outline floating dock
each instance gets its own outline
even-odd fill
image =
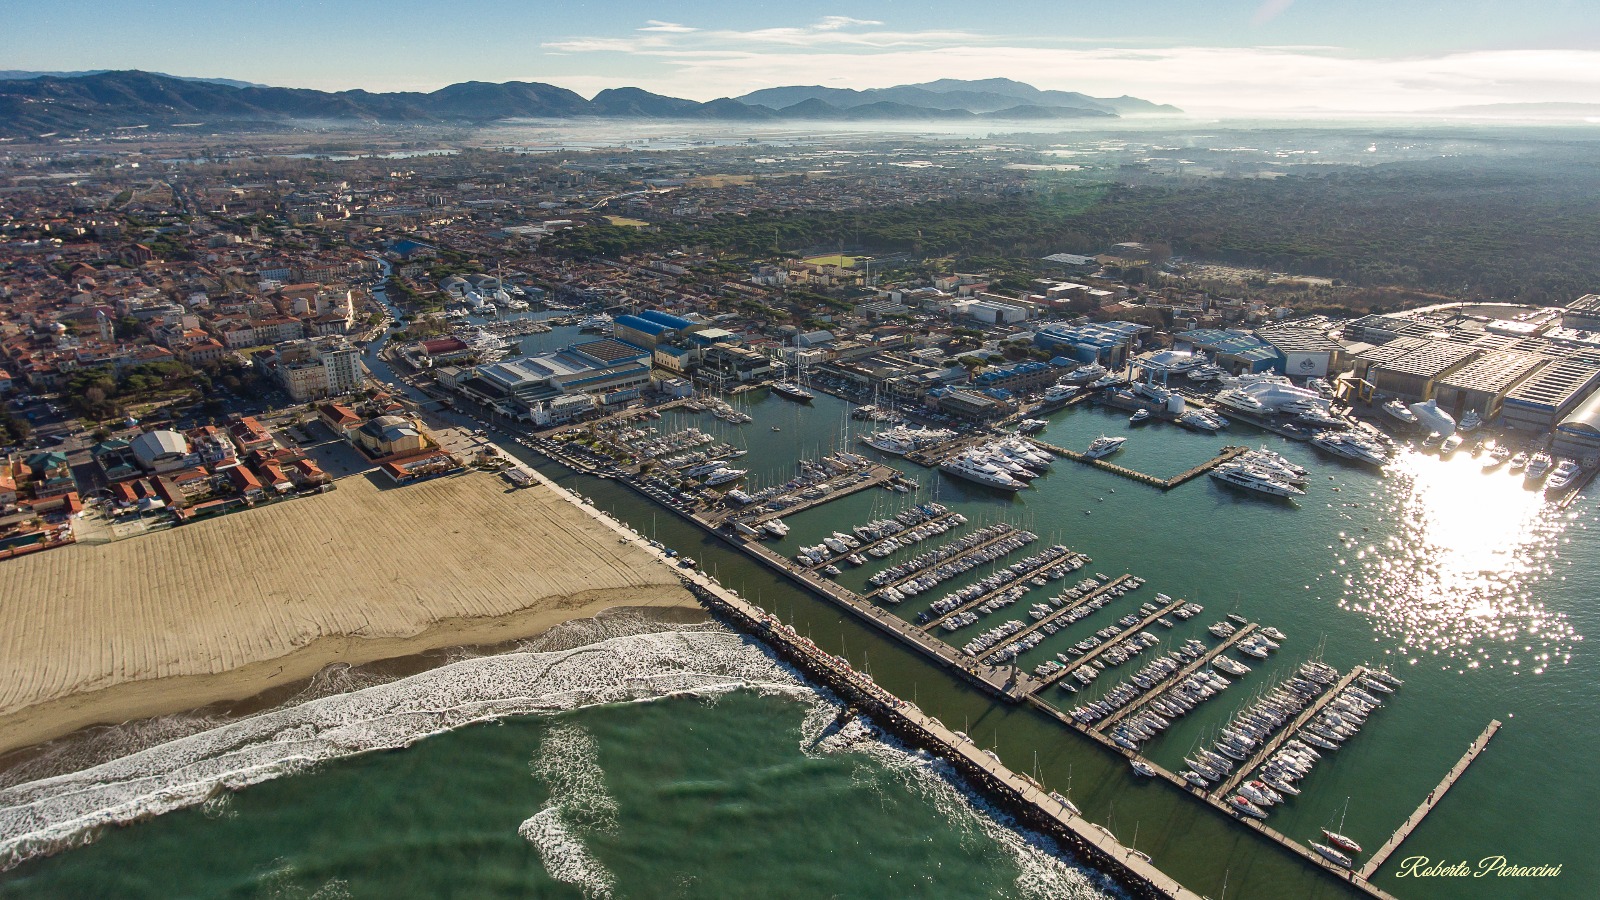
[[[927,632],[951,618],[981,605],[996,596],[1019,586],[1032,587],[1026,583],[1031,579],[1058,565],[1073,565],[1075,571],[1088,563],[1090,558],[1081,554],[1068,550],[1030,568],[996,588],[981,594],[969,601],[918,626]],[[1015,638],[1007,638],[1008,642]]]
[[[1491,720],[1488,726],[1469,746],[1466,752],[1418,807],[1368,860],[1359,873],[1363,879],[1370,879],[1440,801],[1444,795],[1459,779],[1478,756],[1501,726],[1500,720]]]
[[[901,578],[884,584],[867,593],[865,597],[869,599],[874,598],[881,594],[886,588],[895,587],[924,576],[944,563],[970,554],[979,552],[998,542],[1018,533],[1021,529],[1012,528],[1003,533],[959,553],[947,560],[942,561],[908,574]]]
[[[795,563],[811,569],[820,569],[832,564],[839,562],[856,553],[870,556],[869,551],[879,546],[904,535],[909,531],[928,525],[947,521],[958,513],[952,510],[934,517],[923,520],[899,532],[863,544],[860,548],[848,549],[844,552],[835,554],[815,564]],[[874,557],[878,561],[882,560]]]
[[[1169,491],[1249,451],[1249,447],[1229,446],[1223,448],[1218,455],[1171,478],[1163,479],[1110,462],[1103,458],[1092,458],[1080,452],[1071,450],[1033,438],[1027,438],[1031,443],[1058,456],[1086,464],[1164,491]]]

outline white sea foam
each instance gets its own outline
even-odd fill
[[[769,656],[749,640],[715,626],[692,626],[672,631],[647,631],[649,623],[623,616],[607,623],[570,628],[511,653],[467,658],[412,676],[374,685],[369,674],[337,670],[316,681],[284,707],[218,725],[216,719],[175,717],[130,725],[121,738],[114,730],[97,737],[92,766],[60,774],[66,758],[39,765],[53,774],[0,787],[0,872],[28,859],[87,843],[106,825],[127,823],[202,803],[211,815],[230,815],[226,791],[309,769],[320,762],[380,749],[394,749],[474,722],[688,694],[711,700],[735,689],[782,696],[807,706],[800,729],[800,749],[807,754],[863,753],[877,764],[863,767],[856,780],[872,791],[884,791],[883,771],[889,772],[905,789],[935,806],[976,847],[1000,845],[1018,864],[1017,890],[1025,897],[1099,897],[1108,884],[1067,861],[1051,838],[1024,830],[970,789],[947,763],[910,750],[859,719],[834,728],[842,703],[806,685],[793,669]],[[583,837],[616,828],[616,804],[606,789],[589,733],[570,723],[556,723],[532,764],[533,773],[550,787],[550,802],[520,825],[518,833],[535,847],[551,876],[596,897],[610,897],[614,878],[588,848]],[[133,750],[113,759],[100,759],[120,740]],[[621,636],[573,647],[576,639],[620,632]],[[343,885],[319,886],[321,896],[337,895]],[[326,694],[340,685],[356,688],[348,693]]]
[[[539,853],[548,874],[555,879],[578,886],[585,896],[605,900],[613,895],[615,877],[595,857],[583,840],[586,834],[613,832],[617,825],[617,804],[606,788],[594,741],[587,730],[570,722],[553,726],[546,734],[531,767],[536,777],[545,782],[550,794],[543,810],[523,822],[518,831]]]
[[[215,793],[306,770],[320,762],[369,751],[404,747],[425,737],[479,721],[687,693],[712,695],[745,687],[796,695],[807,691],[795,676],[741,636],[718,630],[683,630],[633,635],[560,651],[508,653],[467,659],[403,679],[342,694],[319,697],[167,741],[79,770],[0,788],[0,872],[32,857],[88,842],[102,826],[130,822],[204,802]]]

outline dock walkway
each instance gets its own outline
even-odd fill
[[[1182,668],[1112,714],[1093,726],[1093,730],[1099,733],[1103,733],[1116,723],[1144,706],[1168,687],[1177,684],[1195,672],[1208,665],[1217,656],[1255,630],[1256,623],[1249,623],[1240,627],[1221,643]]]
[[[1370,879],[1429,813],[1475,760],[1501,726],[1500,720],[1491,720],[1488,726],[1469,746],[1466,752],[1418,807],[1368,860],[1359,873],[1363,879]]]
[[[886,588],[895,587],[924,576],[941,565],[963,557],[969,554],[981,551],[1004,539],[1016,534],[1020,530],[1012,527],[1003,533],[943,560],[907,574],[903,577],[887,583],[868,592],[864,596],[870,599],[879,596]]]
[[[1226,446],[1214,457],[1171,478],[1163,479],[1110,462],[1103,458],[1092,458],[1080,452],[1071,450],[1034,438],[1027,438],[1031,443],[1056,455],[1098,468],[1164,491],[1169,491],[1249,451],[1249,447],[1237,446]]]
[[[1029,625],[1021,631],[1010,637],[1008,641],[1020,640],[1100,596],[1133,578],[1132,574],[1123,574],[1101,584],[1075,600],[1051,611],[1049,614]]]
[[[1357,666],[1320,695],[1289,724],[1244,762],[1238,765],[1233,773],[1214,793],[1218,796],[1225,796],[1232,790],[1284,743],[1320,712],[1349,685],[1369,671],[1361,666]]]

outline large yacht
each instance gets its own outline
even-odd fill
[[[1091,442],[1084,454],[1087,458],[1098,459],[1109,455],[1121,449],[1127,438],[1119,436],[1113,437],[1102,435]]]
[[[1396,397],[1382,404],[1381,411],[1406,425],[1417,425],[1419,421],[1418,416],[1410,410],[1402,400]]]
[[[1216,480],[1251,491],[1276,496],[1286,497],[1304,495],[1304,491],[1263,471],[1251,468],[1241,463],[1226,463],[1211,470],[1210,475]]]
[[[1094,363],[1090,363],[1079,367],[1061,378],[1059,382],[1069,385],[1080,385],[1088,383],[1107,375],[1105,367]]]
[[[1200,431],[1215,432],[1227,427],[1227,420],[1218,414],[1205,409],[1195,408],[1187,411],[1177,419],[1180,424]]]
[[[992,464],[967,453],[962,453],[952,458],[940,466],[941,471],[963,479],[994,488],[1009,491],[1018,491],[1026,487],[1026,483],[1016,478]]]
[[[945,429],[913,429],[901,424],[870,435],[861,437],[862,442],[882,452],[894,455],[904,455],[930,445],[951,439],[955,436],[955,432]]]
[[[1543,452],[1537,452],[1528,461],[1525,472],[1525,478],[1531,481],[1536,481],[1544,477],[1554,461],[1549,455]]]
[[[1312,445],[1341,457],[1380,466],[1385,465],[1389,460],[1389,455],[1385,448],[1376,442],[1352,433],[1326,431],[1317,433],[1311,440]]]
[[[810,402],[816,395],[793,382],[781,381],[774,383],[771,387],[772,392],[791,399],[803,402]]]
[[[1218,404],[1240,412],[1261,415],[1266,414],[1270,410],[1255,397],[1240,389],[1234,388],[1223,391],[1216,395],[1215,400]]]
[[[1574,461],[1567,459],[1561,459],[1546,481],[1546,488],[1555,492],[1569,487],[1577,478],[1581,471],[1581,467]]]
[[[1054,385],[1045,391],[1041,405],[1045,407],[1054,407],[1065,403],[1078,393],[1079,388],[1070,384],[1061,383]]]

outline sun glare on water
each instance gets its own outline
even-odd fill
[[[1389,469],[1387,510],[1392,523],[1386,543],[1365,543],[1342,534],[1347,606],[1369,614],[1379,632],[1401,642],[1400,653],[1414,662],[1437,656],[1457,670],[1502,666],[1536,675],[1569,660],[1573,643],[1582,640],[1564,616],[1547,608],[1540,598],[1540,585],[1556,575],[1557,546],[1571,519],[1520,473],[1508,473],[1503,466],[1485,471],[1482,460],[1462,451],[1449,460],[1404,450]]]

